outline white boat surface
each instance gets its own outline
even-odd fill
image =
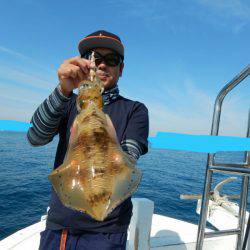
[[[142,198],[132,198],[133,206],[133,216],[128,231],[127,246],[127,250],[194,250],[196,245],[196,240],[198,227],[197,225],[169,217],[153,213],[154,207],[153,201]],[[17,250],[34,250],[38,249],[40,240],[40,234],[45,228],[46,220],[46,216],[42,216],[41,221],[16,232],[4,239],[0,243],[0,250],[6,250],[10,249]],[[233,212],[226,209],[210,200],[212,211],[209,216],[208,221],[219,229],[229,229],[237,226],[237,217]],[[219,249],[217,250],[228,250],[235,249],[236,239],[235,235],[204,239],[203,250]],[[200,202],[198,201],[198,211]],[[238,206],[235,205],[236,211]]]

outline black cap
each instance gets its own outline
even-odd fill
[[[80,41],[78,47],[79,51],[82,56],[87,52],[92,49],[97,48],[106,48],[111,49],[118,53],[118,54],[124,58],[124,47],[122,43],[120,38],[116,35],[112,33],[108,32],[104,30],[100,30],[90,34],[81,40]]]

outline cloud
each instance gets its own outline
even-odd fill
[[[220,16],[225,18],[226,17],[237,18],[242,20],[249,21],[250,19],[250,4],[245,1],[246,2],[239,0],[197,0],[197,2],[207,8],[216,13]]]
[[[47,68],[28,57],[20,53],[7,48],[3,46],[0,46],[0,86],[1,90],[0,95],[0,119],[7,119],[25,121],[29,121],[35,109],[49,94],[57,84],[57,80],[56,73],[52,70]],[[6,53],[7,57],[4,57]]]
[[[211,131],[212,122],[215,100],[217,96],[217,90],[207,90],[201,87],[202,86],[190,77],[186,77],[182,82],[181,86],[175,83],[176,84],[169,85],[165,90],[164,85],[147,93],[143,88],[138,94],[126,92],[133,99],[139,100],[143,97],[142,103],[145,103],[149,110],[150,124],[150,135],[155,135],[158,131],[167,132],[172,132],[192,134],[203,134],[208,135]],[[224,99],[222,109],[219,135],[244,136],[246,135],[246,130],[248,111],[250,105],[250,101],[247,101],[247,93],[249,93],[249,89],[235,91]]]
[[[237,0],[196,0],[197,4],[201,7],[201,11],[199,14],[200,19],[203,19],[204,22],[211,24],[214,28],[219,29],[223,29],[230,30],[236,34],[242,31],[249,25],[250,19],[250,6],[249,2],[245,1]]]
[[[168,1],[167,4],[165,0],[154,0],[148,1],[140,0],[136,1],[132,0],[111,0],[107,2],[113,7],[116,6],[116,8],[121,14],[122,18],[129,20],[134,19],[138,19],[143,21],[143,25],[148,28],[151,29],[153,25],[157,24],[164,25],[165,31],[169,30],[175,33],[179,30],[184,30],[186,25],[181,24],[175,21],[182,17],[182,13],[177,6],[172,4]]]
[[[13,103],[14,107],[15,105],[17,106],[21,103],[25,103],[28,105],[35,105],[39,102],[41,102],[44,98],[39,91],[35,91],[37,90],[31,88],[31,89],[28,90],[22,86],[17,86],[19,85],[14,86],[10,86],[4,82],[2,81],[0,81],[1,92],[0,93],[0,103],[5,104],[3,103],[7,100]]]
[[[15,85],[21,84],[27,88],[34,88],[42,90],[47,90],[51,89],[55,82],[55,79],[52,77],[46,77],[46,79],[42,73],[38,74],[32,73],[32,68],[29,68],[25,70],[20,69],[16,66],[10,67],[0,64],[0,78],[1,78],[7,82],[11,81],[15,83],[17,84]]]
[[[164,25],[164,29],[174,33],[178,33],[189,32],[193,30],[194,25],[201,24],[208,24],[215,29],[221,29],[237,33],[241,31],[249,24],[250,18],[250,5],[248,1],[232,0],[196,0],[186,1],[182,0],[178,1],[170,1],[160,0],[148,1],[140,0],[136,1],[128,0],[117,0],[107,2],[118,8],[122,12],[122,16],[129,19],[133,18],[142,20],[145,26],[151,28],[156,24]]]
[[[56,76],[56,72],[52,69],[45,67],[37,62],[31,58],[16,51],[10,49],[0,45],[0,55],[4,53],[8,55],[7,59],[3,54],[0,60],[0,79],[5,81],[7,83],[11,82],[10,86],[21,84],[24,87],[29,88],[33,88],[43,90],[50,90],[54,86],[56,81],[57,81]],[[12,55],[12,58],[8,57]]]
[[[36,89],[31,88],[27,89],[22,86],[14,85],[16,86],[11,86],[5,82],[0,81],[0,90],[1,88],[0,97],[0,120],[9,120],[30,121],[32,115],[35,110],[38,106],[48,95],[49,91],[47,93],[41,94],[41,91],[37,91]]]
[[[155,85],[151,88],[142,88],[139,92],[133,89],[133,85],[126,89],[125,96],[129,96],[133,99],[140,100],[145,103],[149,110],[150,120],[150,132],[152,136],[158,131],[197,134],[209,134],[211,129],[213,106],[218,90],[204,89],[204,86],[192,78],[185,69],[182,69],[179,79],[168,79],[169,84],[166,84],[166,79],[157,80]],[[9,65],[0,62],[0,119],[8,119],[24,121],[29,121],[36,107],[46,98],[56,85],[56,74],[48,74],[39,67],[35,66],[36,62],[29,63],[29,57],[24,65],[23,61],[26,60],[26,56],[14,51],[1,47],[0,52],[10,54],[17,59],[12,61]],[[222,135],[230,135],[245,136],[245,127],[241,126],[246,123],[247,116],[246,109],[250,106],[248,96],[249,90],[245,89],[244,96],[230,96],[225,102],[221,119],[222,131]],[[148,85],[145,78],[140,84],[141,79],[139,78],[135,80],[138,82],[138,86],[151,86],[150,79]]]
[[[18,103],[21,105],[15,105],[17,104],[12,105],[10,101],[3,99],[4,102],[5,100],[5,105],[3,106],[1,101],[0,103],[0,120],[12,120],[26,122],[30,122],[32,116],[35,110],[38,106],[39,105],[32,105],[34,106],[28,105],[23,105],[22,103]]]
[[[7,95],[7,96],[0,95],[1,100],[0,101],[0,120],[15,120],[29,122],[34,112],[38,105],[34,101],[26,99],[22,100],[19,99],[21,98],[16,98],[16,96],[11,96]]]
[[[22,54],[9,49],[3,46],[0,46],[0,52],[2,52],[6,53],[10,55],[12,55],[21,59],[27,60],[31,60],[30,58],[25,56]]]
[[[183,82],[183,86],[179,88],[175,86],[170,86],[167,92],[162,91],[162,93],[165,93],[165,98],[167,101],[167,103],[157,102],[157,100],[148,104],[149,111],[151,124],[151,134],[155,134],[157,131],[172,132],[186,133],[193,134],[208,134],[210,129],[212,113],[213,101],[211,97],[201,89],[194,85],[189,79]],[[168,103],[172,103],[176,105],[168,105]]]
[[[48,74],[54,74],[55,72],[55,70],[49,68],[36,62],[34,59],[16,51],[1,45],[0,46],[0,53],[3,53],[13,57],[21,63],[21,62],[24,63],[29,64],[29,66],[32,66],[44,71]]]

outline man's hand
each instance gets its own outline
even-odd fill
[[[73,90],[73,89],[77,88],[80,82],[87,79],[89,75],[90,67],[90,61],[77,56],[64,61],[60,66],[58,70],[58,77],[59,79],[62,92],[65,96],[69,96]]]

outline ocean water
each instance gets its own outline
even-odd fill
[[[47,177],[52,169],[58,138],[55,138],[54,141],[45,146],[39,147],[34,147],[30,146],[26,139],[26,134],[19,132],[0,132],[0,236],[0,240],[14,232],[27,226],[39,221],[41,216],[45,214],[50,196],[50,191],[51,187]],[[186,151],[164,150],[149,149],[149,153],[140,158],[137,165],[143,171],[143,176],[142,181],[134,197],[141,197],[148,198],[154,201],[155,205],[155,213],[169,216],[175,218],[194,223],[198,223],[198,216],[195,211],[196,207],[196,201],[192,200],[180,200],[180,194],[199,194],[202,192],[206,162],[207,154],[203,153],[197,153]],[[228,153],[221,152],[217,157],[228,162],[243,161],[243,154],[240,152]],[[223,194],[235,194],[239,193],[240,187],[240,176],[237,181],[228,184],[222,189]],[[214,177],[214,185],[223,179],[229,177],[222,174],[216,174]]]

